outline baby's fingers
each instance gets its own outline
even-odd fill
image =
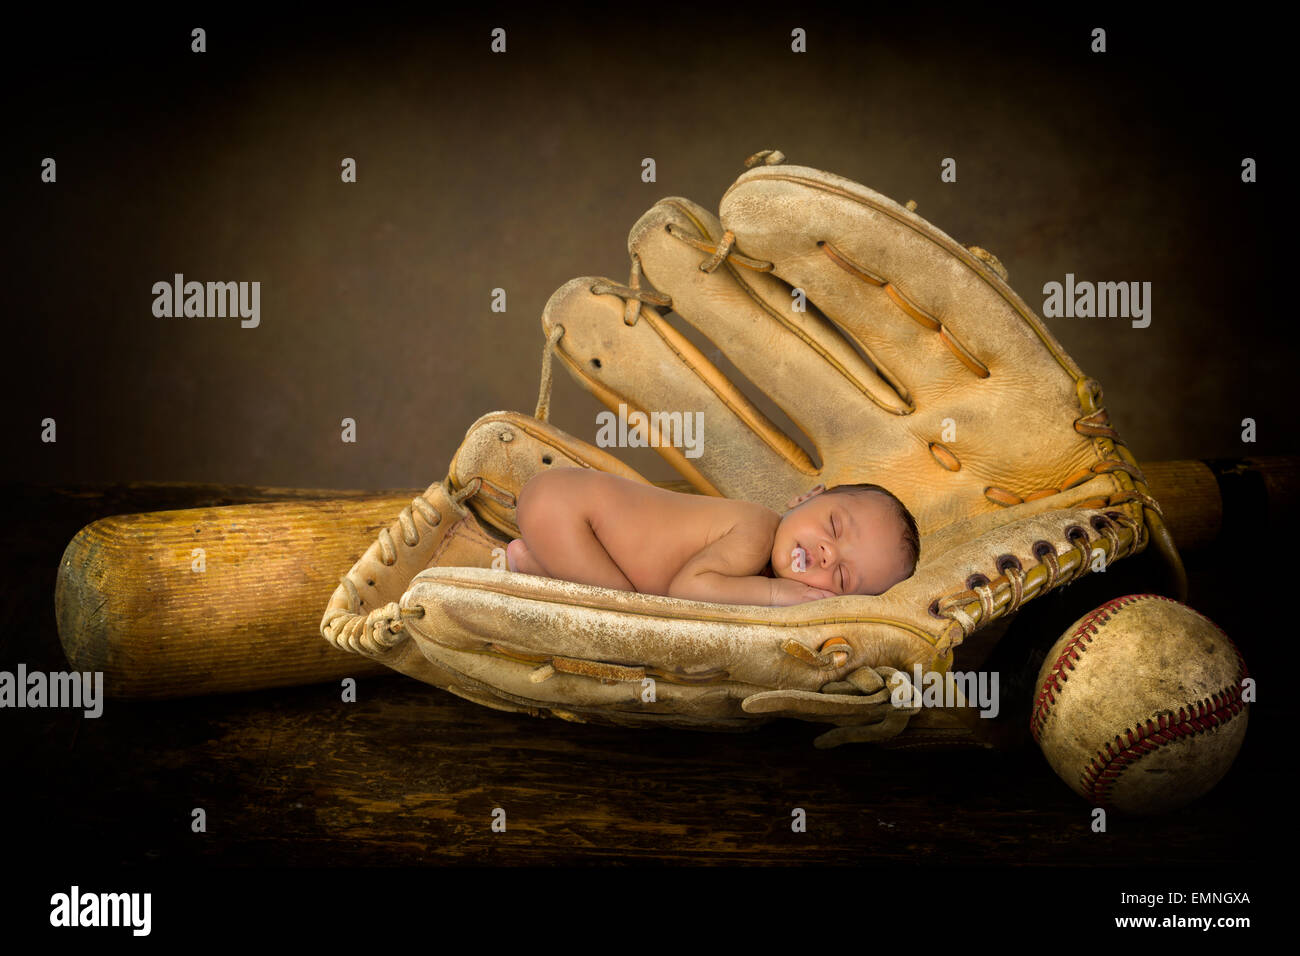
[[[807,590],[806,595],[806,600],[809,601],[833,597],[836,596],[835,592],[828,590],[819,588],[812,586],[806,586]]]

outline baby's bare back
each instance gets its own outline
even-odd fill
[[[751,544],[765,538],[768,553],[780,516],[755,503],[717,497],[673,492],[595,470],[570,468],[544,473],[552,482],[569,486],[558,491],[582,510],[599,542],[639,593],[667,595],[673,578],[692,557],[730,531],[738,543],[749,542],[748,554],[760,553]],[[766,553],[759,561],[750,556],[745,573],[759,574],[767,563]]]

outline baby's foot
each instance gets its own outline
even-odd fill
[[[506,549],[507,563],[510,571],[515,572],[536,575],[544,573],[533,558],[525,543],[522,539],[517,538],[512,540]]]
[[[527,549],[522,539],[516,538],[511,541],[507,547],[506,553],[508,568],[511,572],[520,572],[518,557],[522,551]]]

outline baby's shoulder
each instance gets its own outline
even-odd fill
[[[751,539],[759,543],[770,542],[780,521],[780,516],[768,508],[753,502],[731,499],[715,499],[726,504],[721,506],[725,512],[732,530],[732,537],[739,539]]]
[[[774,527],[779,524],[780,516],[769,508],[754,502],[742,500],[724,499],[734,508],[739,520],[757,526],[765,526],[770,525]]]

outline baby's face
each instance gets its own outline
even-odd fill
[[[903,528],[892,502],[878,492],[856,492],[837,494],[819,493],[783,515],[775,533],[771,561],[774,574],[839,594],[881,594],[904,578],[907,570],[903,550]],[[795,571],[794,549],[798,546],[806,555],[806,571]]]

